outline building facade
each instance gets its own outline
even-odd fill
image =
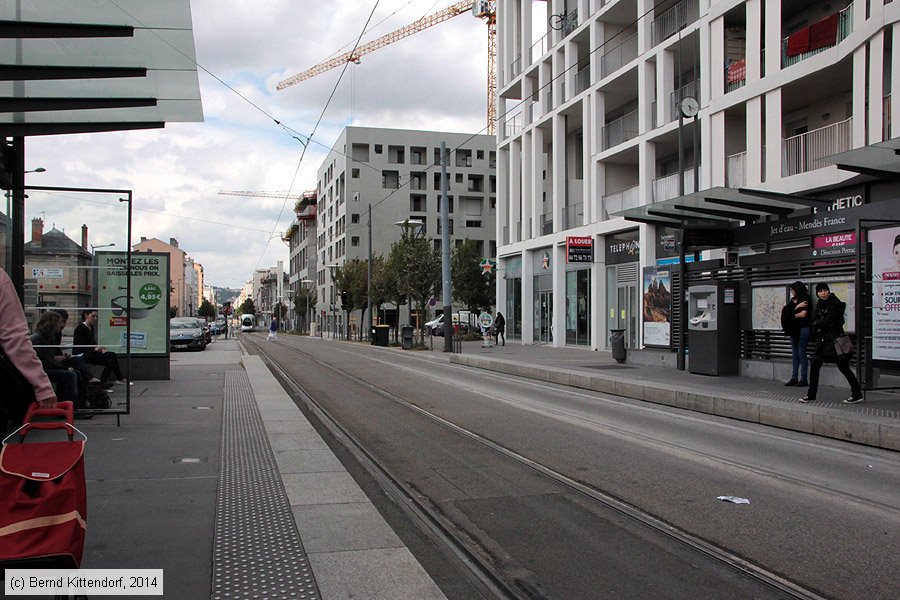
[[[169,254],[170,282],[170,306],[175,310],[174,314],[179,317],[191,315],[190,311],[196,301],[196,294],[191,283],[197,273],[188,264],[188,257],[185,251],[179,248],[177,239],[171,237],[169,244],[156,238],[149,238],[141,236],[141,241],[131,249],[135,252],[157,252]]]
[[[307,291],[315,289],[318,258],[316,250],[317,237],[317,192],[313,190],[304,193],[296,203],[294,209],[296,218],[286,232],[283,239],[289,246],[289,280],[287,288],[290,328],[308,331],[311,314],[306,314],[306,302],[302,311],[296,311],[293,299],[302,297]]]
[[[496,256],[495,223],[496,215],[495,140],[492,136],[378,128],[346,127],[318,171],[317,204],[317,256],[315,280],[318,292],[317,323],[320,329],[341,334],[347,320],[353,328],[362,326],[359,310],[345,319],[333,280],[333,269],[352,259],[368,260],[368,208],[372,206],[372,256],[387,256],[393,243],[399,239],[402,232],[397,224],[409,220],[423,223],[425,235],[437,249],[441,249],[440,208],[441,185],[440,144],[445,141],[448,154],[449,206],[451,243],[459,244],[465,239],[476,240],[483,257]],[[395,320],[402,317],[395,310],[386,318]],[[437,289],[437,306],[443,304]]]
[[[607,348],[611,330],[624,330],[627,347],[647,347],[644,296],[658,284],[654,274],[648,289],[645,279],[651,270],[678,260],[679,218],[689,218],[706,189],[723,198],[720,212],[707,207],[699,213],[708,219],[752,223],[805,214],[787,205],[755,207],[753,201],[730,198],[741,188],[814,196],[854,205],[892,198],[890,192],[867,187],[858,174],[839,169],[822,158],[892,138],[891,115],[900,99],[892,95],[893,79],[900,81],[900,44],[893,46],[893,31],[900,31],[900,2],[685,1],[550,0],[544,4],[525,0],[498,0],[498,307],[506,308],[508,337],[524,342]],[[589,262],[573,261],[565,246],[573,238],[587,241],[593,251]],[[763,238],[744,241],[740,253],[763,254],[775,249]],[[730,261],[726,248],[707,250],[685,259]],[[811,248],[817,239],[796,237],[782,242]],[[640,212],[640,220],[622,217]]]

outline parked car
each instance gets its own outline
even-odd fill
[[[207,344],[202,321],[196,318],[190,317],[177,317],[170,320],[170,349],[195,349],[201,351],[205,349]]]
[[[454,333],[463,335],[469,333],[470,328],[468,324],[464,322],[457,320],[453,320],[453,329]],[[435,325],[432,329],[432,336],[443,336],[443,330],[444,326],[442,322]]]

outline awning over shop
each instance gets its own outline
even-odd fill
[[[14,137],[163,127],[166,122],[198,122],[203,121],[189,0],[120,0],[114,3],[84,3],[67,0],[44,0],[40,2],[12,1],[0,3],[0,135]]]
[[[900,138],[895,138],[890,140],[847,151],[829,156],[820,160],[824,164],[834,164],[840,169],[865,175],[869,175],[890,180],[900,180]]]
[[[834,200],[794,194],[784,194],[744,188],[737,189],[722,187],[714,187],[652,204],[627,209],[610,216],[621,216],[628,220],[677,228],[695,229],[728,228],[758,221],[773,215],[783,217],[815,207],[828,207]]]

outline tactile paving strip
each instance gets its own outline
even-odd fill
[[[229,369],[226,373],[221,454],[221,472],[218,492],[213,564],[212,599],[287,599],[320,600],[320,594],[305,553],[263,424],[245,371]]]

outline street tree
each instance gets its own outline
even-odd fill
[[[206,299],[204,299],[201,304],[198,310],[198,315],[207,319],[215,319],[217,312],[216,307]]]
[[[354,258],[335,270],[335,284],[341,293],[342,306],[346,305],[345,312],[347,321],[347,329],[349,333],[349,316],[352,311],[359,309],[361,313],[360,323],[365,321],[365,310],[367,306],[367,262]]]
[[[478,252],[478,245],[474,240],[466,239],[461,245],[454,249],[451,259],[451,274],[454,299],[465,305],[469,311],[476,314],[482,309],[488,309],[494,304],[495,294],[495,275],[491,273],[485,273],[479,264],[482,258]]]
[[[418,324],[420,344],[424,339],[423,325],[427,318],[427,303],[440,283],[441,269],[441,259],[439,253],[421,233],[405,230],[400,240],[393,244],[386,266],[390,272],[390,284],[397,300],[407,297],[419,314]]]
[[[307,331],[310,330],[308,326],[310,315],[307,309],[314,315],[318,300],[318,295],[316,289],[310,287],[302,286],[298,291],[293,300],[294,308],[296,313],[303,315],[303,324]]]
[[[241,315],[246,314],[254,314],[255,316],[256,311],[255,306],[251,298],[246,298],[241,305],[239,309]]]

